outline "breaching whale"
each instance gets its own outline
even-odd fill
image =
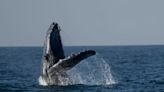
[[[66,85],[71,84],[70,79],[66,71],[69,70],[79,63],[80,61],[96,54],[97,53],[93,50],[87,50],[80,52],[76,54],[73,54],[67,57],[65,57],[63,48],[61,39],[60,32],[61,31],[59,26],[58,25],[58,24],[53,22],[50,26],[47,32],[46,37],[44,44],[43,54],[42,59],[42,64],[43,64],[42,68],[42,72],[39,78],[39,83],[42,85]]]

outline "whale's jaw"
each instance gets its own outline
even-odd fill
[[[96,54],[97,53],[93,50],[87,50],[80,52],[76,54],[73,54],[65,58],[64,52],[61,40],[60,33],[60,29],[57,23],[52,23],[47,32],[46,39],[44,45],[44,50],[42,59],[43,63],[42,73],[39,79],[40,84],[43,85],[66,85],[70,83],[71,83],[69,77],[66,72],[68,70],[72,68],[76,65],[81,61],[84,59],[85,59]]]

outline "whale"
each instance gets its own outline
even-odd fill
[[[59,23],[53,22],[50,26],[46,34],[46,38],[45,38],[43,51],[42,62],[42,67],[41,74],[39,78],[39,82],[40,84],[45,86],[50,85],[68,85],[72,83],[71,80],[72,80],[67,73],[67,71],[71,69],[83,60],[87,58],[96,54],[96,51],[94,50],[84,50],[80,52],[76,53],[74,53],[66,57],[64,51],[60,34],[61,29],[60,28],[58,24]]]

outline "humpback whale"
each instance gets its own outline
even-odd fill
[[[96,54],[97,53],[93,50],[85,50],[80,52],[76,54],[73,54],[67,57],[65,57],[65,56],[62,44],[60,33],[61,30],[57,23],[55,23],[53,22],[50,26],[47,32],[44,44],[43,54],[42,59],[42,64],[43,64],[42,68],[42,72],[39,78],[39,83],[42,85],[64,85],[71,84],[71,80],[68,75],[66,71],[71,69],[72,68],[80,62],[85,59]]]

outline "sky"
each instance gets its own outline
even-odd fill
[[[80,46],[85,45],[100,45],[98,46],[105,45],[157,45],[164,44],[164,11],[163,13],[164,5],[164,0],[0,0],[0,46],[43,46],[43,44],[47,30],[52,22],[57,22],[60,26],[61,30],[61,35],[64,45],[69,46],[76,45]]]

